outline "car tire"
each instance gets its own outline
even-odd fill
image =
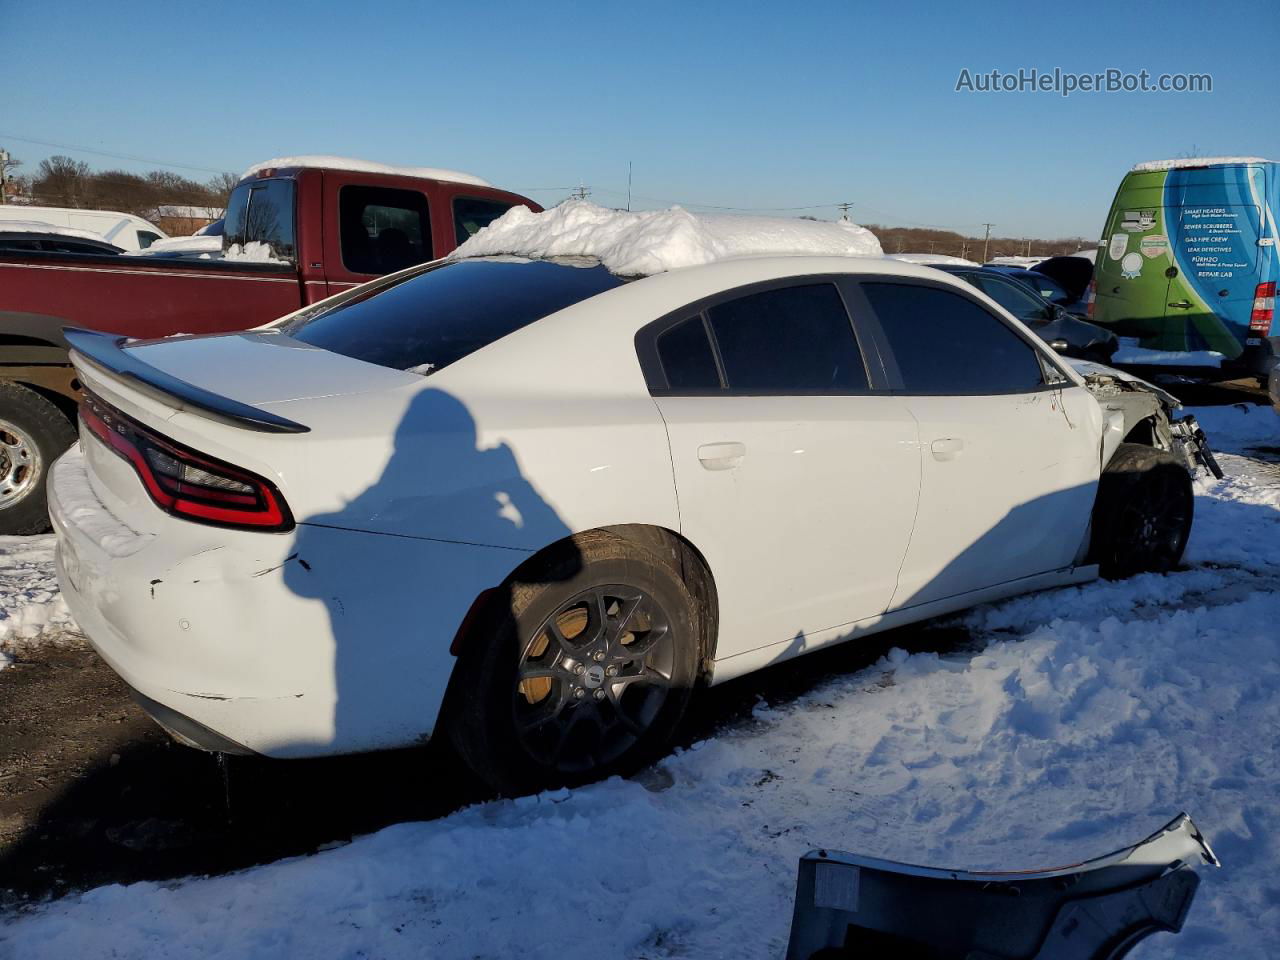
[[[50,529],[47,508],[46,483],[48,471],[56,458],[76,441],[76,430],[59,408],[37,392],[13,382],[0,381],[0,535],[24,535],[44,532]]]
[[[1144,572],[1165,573],[1175,568],[1180,561],[1189,537],[1194,511],[1194,497],[1191,476],[1182,461],[1172,453],[1142,444],[1121,443],[1101,475],[1093,516],[1092,557],[1104,579],[1120,579]]]
[[[631,773],[661,756],[668,748],[691,697],[697,676],[700,651],[695,602],[674,564],[650,548],[600,531],[572,537],[518,571],[505,586],[491,595],[476,625],[465,633],[447,698],[444,721],[456,750],[477,775],[502,794],[512,796]]]

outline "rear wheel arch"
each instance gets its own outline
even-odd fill
[[[494,612],[487,608],[504,597],[508,586],[525,579],[537,579],[536,571],[556,562],[565,554],[579,549],[584,541],[603,538],[632,544],[661,558],[678,571],[698,605],[699,661],[701,674],[705,675],[715,654],[718,634],[719,602],[714,576],[702,552],[687,538],[665,527],[649,524],[618,524],[581,531],[545,546],[513,568],[501,584],[482,592],[476,599],[456,631],[451,650],[455,655],[478,634],[483,633],[483,624]]]
[[[529,729],[555,731],[547,722],[564,726],[559,738],[572,737],[577,721],[600,710],[615,717],[600,733],[618,730],[616,715],[627,710],[626,691],[640,690],[641,710],[654,703],[656,712],[642,721],[642,727],[630,726],[636,738],[618,755],[591,752],[590,778],[635,769],[664,752],[706,665],[714,586],[699,553],[672,531],[648,525],[623,525],[582,531],[552,543],[520,563],[501,584],[483,592],[465,618],[454,643],[455,662],[434,732],[448,737],[456,751],[478,775],[504,792],[523,792],[562,782],[575,782],[588,772],[540,766],[515,714],[508,715],[506,704],[517,691],[535,705],[550,696],[551,714]],[[652,647],[637,655],[593,634],[583,647],[599,665],[585,671],[572,659],[583,656],[564,643],[577,632],[553,633],[545,629],[545,620],[564,604],[571,611],[582,605],[584,596],[605,591],[608,597],[627,597],[629,587],[663,627]],[[546,667],[534,661],[534,671],[546,690],[511,686],[528,668],[527,658],[543,658],[546,648],[554,652]],[[662,657],[668,665],[655,674],[638,658]],[[604,603],[599,608],[604,624],[622,608]],[[554,767],[560,754],[558,747],[549,761]]]

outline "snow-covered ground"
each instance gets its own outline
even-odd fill
[[[54,539],[52,535],[35,537],[0,537],[0,670],[8,665],[16,652],[50,641],[63,641],[74,629],[69,613],[60,596],[53,568]]]
[[[156,958],[497,958],[780,957],[788,934],[797,858],[809,848],[826,847],[939,866],[1016,869],[1074,862],[1139,840],[1184,809],[1196,819],[1223,862],[1222,870],[1202,869],[1203,884],[1182,935],[1149,938],[1133,955],[1139,958],[1272,958],[1280,936],[1280,467],[1241,453],[1280,443],[1280,417],[1267,407],[1196,410],[1229,476],[1197,481],[1197,518],[1184,572],[1071,588],[983,607],[961,617],[983,648],[945,655],[896,651],[866,671],[831,679],[790,703],[758,706],[752,718],[669,758],[640,778],[469,808],[437,821],[396,825],[342,847],[221,877],[103,887],[10,917],[0,931],[0,956]],[[47,576],[48,541],[7,541],[4,558],[30,585]],[[5,595],[6,624],[29,617],[25,606]]]

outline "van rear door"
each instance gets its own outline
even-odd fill
[[[1248,333],[1249,316],[1260,272],[1262,249],[1258,244],[1266,201],[1263,168],[1253,164],[1170,170],[1165,188],[1169,220],[1176,218],[1171,245],[1178,273],[1169,283],[1165,327],[1189,343],[1184,349],[1212,349],[1234,359],[1242,353]]]
[[[1165,221],[1164,174],[1160,173],[1129,173],[1121,184],[1109,215],[1096,261],[1096,319],[1113,327],[1119,334],[1147,339],[1160,337],[1163,332],[1169,282],[1165,273],[1172,262],[1167,249],[1168,228]]]

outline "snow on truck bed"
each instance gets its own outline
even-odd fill
[[[241,176],[241,180],[267,169],[304,168],[315,168],[422,178],[488,187],[493,185],[487,181],[472,174],[442,168],[392,165],[353,158],[324,155],[300,155],[275,158],[250,166]]]
[[[629,212],[608,209],[584,200],[567,200],[551,210],[536,214],[524,206],[516,206],[466,241],[451,255],[456,258],[497,255],[530,257],[594,257],[612,272],[621,276],[648,275],[733,257],[779,255],[882,256],[881,246],[872,232],[853,223],[736,215],[691,213],[678,206],[659,211]]]
[[[0,930],[0,956],[43,958],[434,958],[777,958],[783,955],[792,909],[797,858],[811,848],[827,847],[937,866],[1014,869],[1071,863],[1138,841],[1184,809],[1194,817],[1222,860],[1222,869],[1199,868],[1202,884],[1181,935],[1156,934],[1133,951],[1133,960],[1273,960],[1280,930],[1280,629],[1280,466],[1239,454],[1280,438],[1280,419],[1267,407],[1195,410],[1222,455],[1227,480],[1197,479],[1196,521],[1184,571],[1116,583],[1099,582],[984,606],[960,617],[975,640],[973,647],[936,654],[895,651],[868,669],[827,679],[792,702],[758,706],[751,718],[668,758],[639,778],[475,806],[435,821],[395,825],[336,849],[219,877],[107,886],[10,915]]]

